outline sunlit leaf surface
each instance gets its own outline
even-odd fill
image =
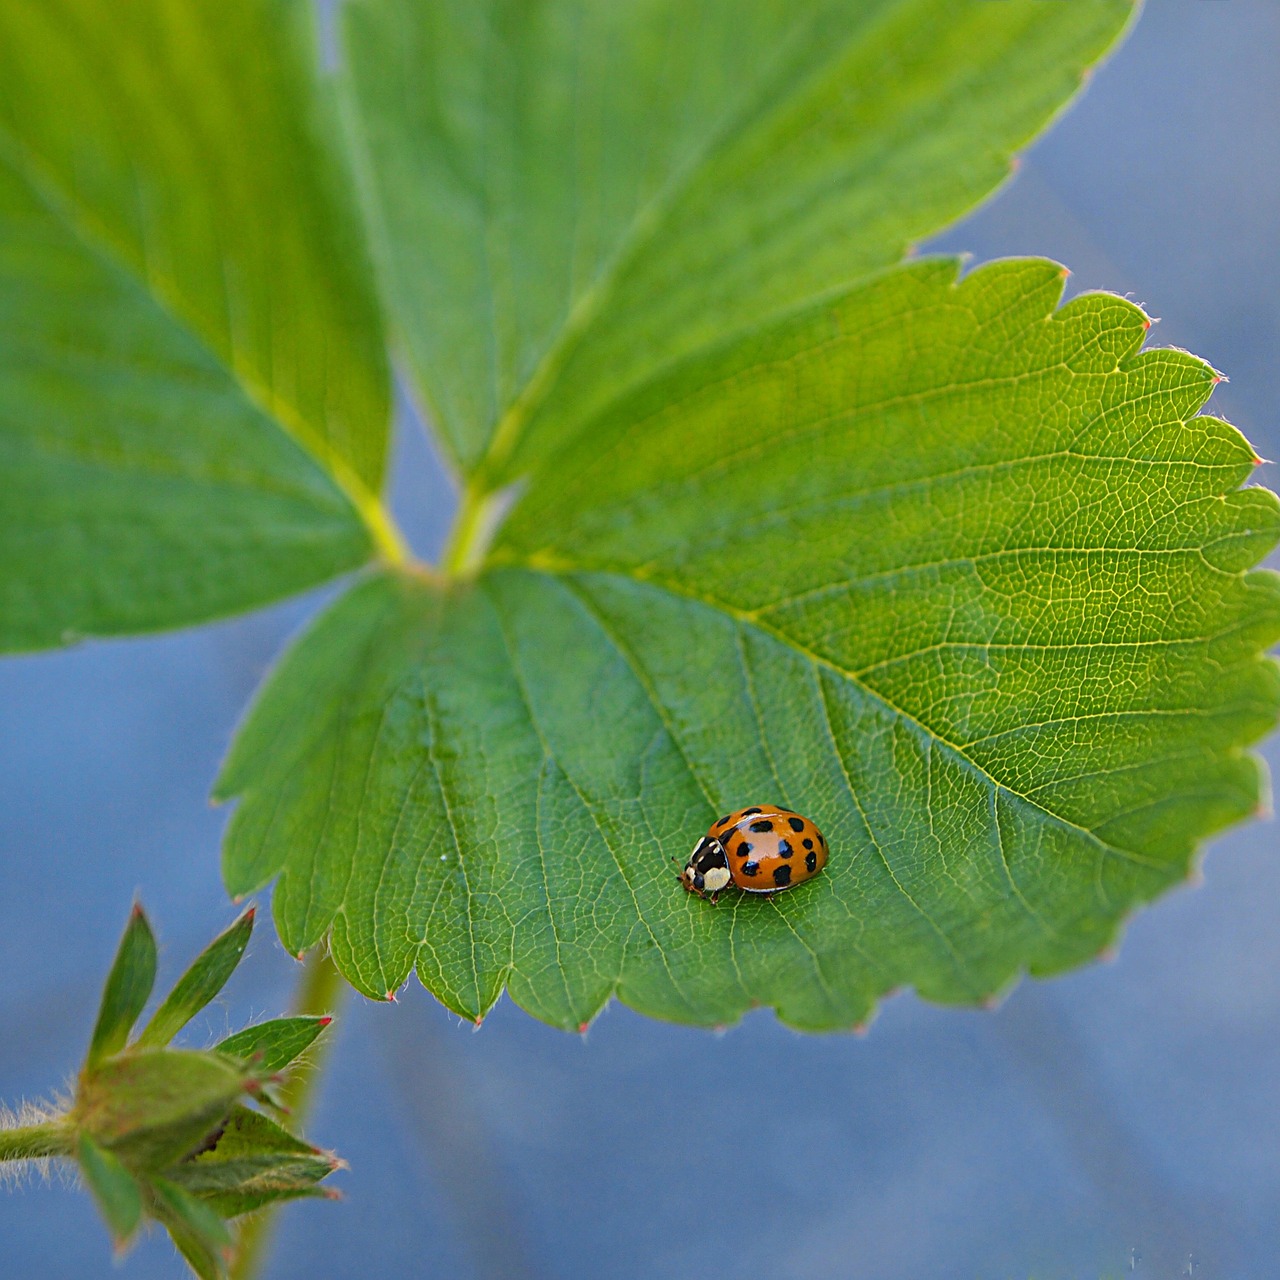
[[[1089,294],[1056,311],[1064,273],[1047,261],[1000,262],[956,282],[957,263],[937,259],[898,270],[841,298],[696,358],[612,407],[547,465],[513,512],[480,576],[449,586],[407,573],[373,576],[333,607],[280,665],[236,742],[219,790],[240,797],[226,847],[228,885],[244,893],[276,876],[275,917],[291,951],[332,931],[338,966],[368,994],[390,992],[413,970],[452,1009],[480,1017],[506,985],[519,1004],[556,1025],[579,1026],[614,992],[637,1009],[673,1019],[720,1024],[761,1003],[802,1028],[846,1027],[865,1018],[879,994],[905,983],[937,1001],[976,1001],[1026,970],[1047,974],[1087,958],[1112,939],[1125,912],[1184,875],[1199,837],[1251,812],[1260,800],[1260,766],[1240,749],[1272,726],[1280,693],[1275,667],[1259,653],[1280,635],[1280,594],[1272,575],[1248,572],[1280,534],[1280,507],[1267,491],[1243,488],[1257,459],[1236,429],[1200,411],[1217,375],[1181,351],[1139,351],[1149,322],[1130,302]],[[828,834],[833,856],[823,876],[774,898],[731,897],[714,907],[683,892],[670,865],[721,812],[771,800],[806,813]]]
[[[604,403],[709,341],[750,332],[771,316],[896,262],[915,238],[934,232],[992,191],[1009,174],[1010,158],[1067,100],[1134,11],[1128,0],[700,0],[545,0],[355,0],[344,7],[354,144],[366,181],[391,311],[437,426],[461,469],[491,484],[523,474]]]

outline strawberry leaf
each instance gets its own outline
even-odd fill
[[[959,281],[953,260],[913,265],[692,360],[614,405],[535,473],[478,575],[454,584],[395,571],[372,576],[328,611],[275,671],[232,750],[218,792],[241,797],[225,844],[228,886],[243,894],[278,876],[273,910],[287,948],[299,951],[332,930],[333,956],[346,977],[371,996],[391,992],[412,971],[453,1010],[480,1018],[504,989],[535,1015],[567,1028],[587,1022],[612,993],[649,1014],[721,1024],[762,1003],[801,1028],[847,1027],[865,1019],[879,995],[904,983],[941,1002],[976,1002],[1025,972],[1049,973],[1083,961],[1112,941],[1126,913],[1185,875],[1199,838],[1255,811],[1263,791],[1260,766],[1243,748],[1275,723],[1280,681],[1262,651],[1280,636],[1280,595],[1274,575],[1249,571],[1280,535],[1280,503],[1246,483],[1257,458],[1234,427],[1200,412],[1218,375],[1185,352],[1140,349],[1149,323],[1138,307],[1110,295],[1087,295],[1056,311],[1065,273],[1037,259],[993,264]],[[776,898],[739,897],[716,907],[683,893],[670,867],[721,812],[776,801],[814,817],[832,844],[825,874]]]
[[[389,414],[386,360],[363,247],[339,169],[320,142],[306,4],[240,0],[202,7],[182,0],[53,0],[0,6],[0,467],[0,650],[37,649],[92,635],[149,631],[224,615],[293,593],[395,548],[379,502]]]

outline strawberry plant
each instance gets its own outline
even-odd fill
[[[377,1001],[415,975],[447,1007],[478,1023],[503,992],[539,1020],[578,1030],[612,998],[655,1017],[712,1027],[761,1005],[805,1031],[853,1028],[902,985],[938,1002],[970,1003],[1097,956],[1136,907],[1186,878],[1203,838],[1258,811],[1266,782],[1250,747],[1276,722],[1280,590],[1257,565],[1280,538],[1280,505],[1248,480],[1259,458],[1237,429],[1205,410],[1220,375],[1190,353],[1152,346],[1143,309],[1105,292],[1062,301],[1067,269],[1041,258],[966,265],[910,250],[993,192],[1134,16],[1128,0],[811,0],[789,5],[659,0],[349,0],[330,67],[319,59],[309,6],[289,0],[0,1],[0,644],[12,652],[197,624],[336,581],[337,595],[282,657],[249,708],[212,792],[228,805],[224,879],[233,897],[269,892],[280,940]],[[810,815],[831,842],[831,863],[807,885],[710,904],[682,890],[672,868],[718,816],[764,800]],[[10,1153],[75,1157],[118,1239],[150,1212],[200,1270],[223,1267],[220,1187],[176,1175],[192,1146],[139,1163],[65,1120],[55,1149]],[[458,514],[439,564],[414,559],[385,505],[393,362],[458,480]],[[232,1110],[259,1071],[251,1057],[200,1125],[256,1142],[267,1124],[281,1159],[320,1168],[266,1113]]]

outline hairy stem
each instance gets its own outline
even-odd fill
[[[346,992],[346,986],[323,945],[311,950],[303,966],[293,1004],[293,1012],[299,1015],[320,1016],[334,1012]],[[230,1270],[231,1280],[250,1280],[262,1274],[268,1255],[274,1231],[276,1207],[269,1206],[243,1220],[238,1229],[234,1262]],[[290,1111],[293,1125],[299,1128],[307,1117],[323,1067],[329,1036],[323,1036],[315,1043],[306,1060],[296,1064],[277,1093]]]
[[[72,1131],[65,1124],[55,1121],[0,1130],[0,1161],[9,1161],[70,1155],[73,1139]]]

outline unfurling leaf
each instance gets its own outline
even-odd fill
[[[126,1244],[142,1221],[142,1195],[137,1182],[116,1156],[96,1144],[87,1134],[81,1132],[76,1147],[76,1158],[81,1172],[119,1249]]]
[[[138,1048],[165,1045],[222,990],[241,959],[252,933],[255,909],[249,908],[195,960],[150,1020],[136,1041]]]
[[[226,1038],[217,1045],[218,1052],[255,1063],[263,1072],[274,1073],[284,1069],[309,1047],[332,1020],[328,1017],[295,1016],[273,1020],[247,1028]]]
[[[142,909],[135,904],[106,983],[87,1059],[92,1064],[122,1049],[134,1025],[149,999],[155,980],[157,957],[154,935]]]
[[[256,1210],[266,1204],[295,1198],[330,1195],[317,1185],[340,1165],[336,1158],[300,1140],[268,1117],[244,1107],[236,1107],[212,1147],[168,1172],[171,1179],[215,1208],[226,1219]]]
[[[180,1187],[162,1178],[155,1178],[150,1184],[152,1213],[167,1229],[175,1244],[201,1280],[220,1280],[232,1256],[232,1239],[229,1229],[217,1211]]]
[[[276,1074],[320,1035],[330,1018],[285,1018],[253,1027],[210,1050],[174,1049],[166,1042],[220,991],[240,961],[252,928],[253,910],[246,912],[202,953],[179,980],[143,1033],[131,1044],[127,1036],[150,992],[155,976],[155,939],[141,909],[135,906],[111,972],[92,1050],[79,1076],[73,1106],[55,1124],[59,1141],[32,1153],[74,1156],[119,1249],[127,1245],[146,1215],[162,1222],[199,1276],[216,1278],[225,1274],[230,1236],[224,1220],[277,1201],[307,1196],[331,1196],[317,1185],[341,1164],[332,1154],[320,1151],[248,1105],[251,1101],[273,1106],[269,1088]]]

